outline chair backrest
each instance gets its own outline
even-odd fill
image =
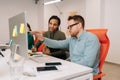
[[[88,32],[91,32],[95,34],[95,36],[96,34],[99,40],[101,45],[100,48],[100,59],[99,68],[100,72],[102,72],[102,68],[106,57],[109,49],[110,42],[108,37],[107,34],[108,29],[102,28],[98,29],[87,29]]]

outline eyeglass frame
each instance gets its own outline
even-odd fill
[[[68,26],[67,29],[70,29],[74,26],[80,23],[78,22],[79,23],[75,23],[73,24]]]

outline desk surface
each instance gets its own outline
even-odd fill
[[[29,59],[25,61],[24,67],[28,68],[27,67],[31,68],[32,67],[36,68],[38,66],[45,66],[45,63],[48,62],[60,62],[63,64],[56,67],[59,69],[56,71],[45,71],[37,72],[37,71],[35,72],[37,76],[36,77],[32,77],[24,76],[22,80],[61,80],[72,79],[72,78],[88,74],[92,72],[92,69],[84,66],[73,63],[72,63],[68,61],[63,60],[52,57],[51,56],[43,55],[43,57],[39,57],[39,63],[36,62]]]

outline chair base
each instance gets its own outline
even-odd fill
[[[93,80],[102,80],[102,76],[106,75],[105,74],[101,72],[98,74],[93,76]]]

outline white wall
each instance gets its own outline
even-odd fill
[[[92,27],[101,27],[101,0],[86,0],[86,9],[85,7],[86,11],[86,18],[85,16],[86,20],[85,19],[86,22],[86,26],[87,28]]]
[[[15,15],[24,11],[26,11],[27,15],[26,14],[27,20],[27,22],[29,22],[33,30],[36,29],[38,29],[38,5],[35,4],[34,0],[0,0],[0,43],[5,43],[9,41],[9,37],[8,30],[9,32],[8,18],[9,18]]]
[[[105,20],[104,25],[108,27],[109,31],[108,33],[110,40],[110,48],[109,53],[106,60],[114,63],[120,64],[120,47],[119,49],[120,45],[120,8],[119,10],[120,6],[120,3],[119,5],[120,1],[120,0],[105,0],[105,16],[104,14]]]
[[[38,30],[44,29],[44,4],[43,6],[44,0],[40,0],[38,4],[37,3],[38,7]]]

